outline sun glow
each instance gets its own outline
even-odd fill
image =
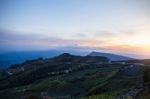
[[[133,37],[126,39],[125,44],[131,45],[134,46],[142,46],[140,47],[145,46],[150,46],[150,41],[149,37],[143,36],[145,37],[140,36],[142,37]]]

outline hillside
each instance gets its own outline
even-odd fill
[[[139,59],[135,60],[128,60],[123,62],[130,63],[139,63],[147,65],[150,65],[150,59],[144,59],[138,60]]]
[[[53,58],[45,59],[40,58],[35,60],[30,60],[25,62],[21,64],[12,65],[12,66],[7,69],[7,73],[10,74],[7,79],[2,82],[4,82],[4,86],[2,83],[0,86],[0,90],[2,87],[2,89],[6,87],[11,88],[9,87],[24,85],[31,83],[32,83],[36,80],[44,78],[55,75],[53,72],[59,73],[57,74],[62,74],[66,71],[70,70],[73,71],[77,71],[78,69],[82,69],[86,68],[86,65],[91,66],[89,65],[95,63],[93,64],[99,63],[108,62],[108,59],[105,57],[95,56],[97,57],[89,56],[84,56],[86,57],[81,56],[77,56],[71,55],[67,53],[63,53],[65,54],[62,54]]]
[[[85,99],[83,98],[95,99],[94,97],[99,97],[98,99],[104,98],[105,99],[112,99],[117,98],[128,93],[128,91],[132,91],[134,87],[143,85],[143,67],[139,66],[140,65],[125,64],[121,64],[109,63],[109,61],[107,57],[101,56],[78,56],[72,55],[68,53],[65,53],[58,56],[51,58],[44,59],[40,58],[35,60],[29,60],[21,64],[14,65],[7,69],[6,72],[9,73],[9,76],[5,76],[4,78],[0,79],[0,99],[71,99],[69,98],[76,99]],[[136,95],[132,96],[135,97]],[[138,90],[140,89],[135,89]]]
[[[127,60],[132,60],[133,58],[128,57],[114,54],[108,53],[96,52],[92,52],[88,55],[93,56],[103,56],[108,58],[112,61],[116,61]]]
[[[86,55],[87,53],[88,52],[84,52],[72,50],[68,50],[62,49],[64,50],[53,49],[55,50],[40,51],[18,51],[14,52],[16,51],[12,52],[0,53],[0,68],[6,68],[10,66],[11,65],[16,64],[20,64],[25,61],[27,60],[31,60],[36,59],[40,57],[44,58],[48,58],[56,56],[65,52],[69,52],[75,55]]]

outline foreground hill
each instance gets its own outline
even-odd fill
[[[125,96],[123,97],[131,96],[135,99],[135,98],[142,88],[143,90],[144,82],[147,86],[149,81],[146,75],[143,81],[143,67],[138,65],[130,64],[121,64],[109,63],[108,57],[100,56],[75,56],[68,53],[65,53],[58,56],[51,58],[44,59],[40,58],[35,60],[29,60],[21,64],[11,66],[11,67],[6,70],[9,75],[4,77],[0,79],[0,99],[71,99],[109,99],[117,99],[117,98],[121,99],[120,97]],[[146,71],[145,74],[149,73],[149,71]],[[136,90],[136,95],[133,90]],[[131,95],[129,93],[130,91]]]
[[[71,55],[67,53],[63,53],[65,54],[62,54],[53,58],[45,59],[40,58],[36,60],[30,60],[25,62],[21,64],[13,65],[7,69],[7,72],[10,76],[2,81],[0,87],[0,89],[8,88],[16,86],[24,85],[32,83],[36,81],[37,80],[45,78],[49,76],[51,76],[59,74],[63,74],[66,72],[73,71],[77,71],[81,69],[87,68],[87,65],[90,66],[90,64],[105,63],[109,62],[107,61],[109,60],[105,57],[95,56],[84,56],[86,57],[81,56],[77,56]]]
[[[108,53],[96,52],[92,52],[88,55],[93,56],[103,56],[108,58],[112,61],[116,61],[127,60],[132,60],[133,58],[128,57],[114,54]]]

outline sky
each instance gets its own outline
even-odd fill
[[[0,52],[11,51],[22,51],[39,50],[62,49],[68,49],[83,50],[96,51],[116,53],[129,56],[136,58],[150,58],[150,12],[150,0],[0,0]]]

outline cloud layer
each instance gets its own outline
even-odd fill
[[[103,32],[107,34],[96,35],[95,39],[64,39],[60,38],[44,37],[37,35],[30,35],[18,34],[17,32],[7,31],[1,31],[0,34],[0,43],[1,51],[8,51],[33,50],[41,50],[60,49],[70,49],[86,51],[97,51],[108,52],[117,53],[125,55],[128,55],[133,57],[137,57],[146,58],[150,56],[149,54],[150,48],[148,45],[142,45],[142,43],[138,45],[132,45],[132,42],[126,43],[129,41],[125,41],[138,35],[139,34],[129,32],[119,35],[116,33],[117,34]],[[79,36],[84,36],[80,34]],[[123,39],[126,38],[128,39]],[[141,38],[142,40],[142,37]]]

